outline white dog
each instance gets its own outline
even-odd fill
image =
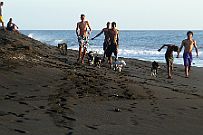
[[[117,61],[113,63],[113,68],[116,72],[117,71],[121,72],[122,71],[124,67],[126,67],[127,64],[126,63],[124,60],[120,60],[122,61]]]

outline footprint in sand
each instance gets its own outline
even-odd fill
[[[65,135],[73,135],[73,132],[70,132]]]
[[[4,99],[7,100],[9,100],[15,98],[17,96],[7,95],[6,95]]]
[[[71,121],[77,121],[75,120],[77,119],[73,118],[66,116],[61,116],[64,118]]]
[[[17,95],[19,93],[17,92],[14,92],[10,93],[10,95]]]
[[[1,85],[0,84],[0,88],[7,89],[8,91],[9,88],[5,86]]]
[[[27,96],[24,98],[30,98],[28,99],[32,98],[36,98],[38,96]]]
[[[8,113],[1,111],[0,112],[0,116],[4,116],[9,114]]]
[[[199,108],[195,107],[188,107],[194,110],[197,110]]]
[[[131,119],[132,125],[137,126],[139,124],[135,117],[137,116],[134,117],[131,117]]]
[[[39,106],[40,109],[45,109],[45,106]]]
[[[20,133],[25,133],[23,134],[29,133],[27,131],[16,129],[14,129],[14,131]]]
[[[16,120],[17,123],[23,123],[23,120]]]
[[[28,103],[20,101],[19,104],[26,105],[28,105]]]
[[[17,117],[22,117],[20,118],[24,117],[25,114],[19,114],[19,115],[15,113],[11,112],[9,112],[7,113],[13,115]]]
[[[92,126],[86,125],[86,127],[93,130],[97,130],[98,128],[94,126]]]

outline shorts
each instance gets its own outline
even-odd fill
[[[174,58],[173,57],[169,57],[165,56],[166,61],[167,65],[168,66],[172,66],[174,61]]]
[[[9,31],[14,31],[14,27],[7,27],[6,29]]]
[[[116,43],[113,43],[109,44],[106,51],[106,55],[107,57],[111,57],[113,52],[115,56],[116,54],[117,56],[118,50],[118,45]]]
[[[108,46],[109,46],[109,41],[107,41],[105,40],[103,44],[103,50],[106,51]]]
[[[0,22],[3,22],[3,16],[0,16]]]
[[[83,47],[81,48],[85,47],[88,47],[88,39],[89,38],[80,36],[78,37],[79,47]]]
[[[191,66],[192,64],[193,56],[192,58],[192,53],[184,53],[183,56],[184,62],[184,66]]]

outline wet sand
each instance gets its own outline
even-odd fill
[[[134,59],[124,59],[128,66],[120,73],[109,69],[107,63],[102,64],[101,68],[76,63],[77,51],[68,50],[68,56],[62,56],[57,48],[42,43],[25,36],[0,31],[0,135],[19,135],[23,134],[34,135],[125,135],[164,135],[202,135],[203,121],[203,75],[202,77],[203,68],[193,68],[192,73],[189,79],[184,78],[184,67],[176,64],[175,68],[173,80],[166,79],[167,75],[165,64],[161,64],[157,78],[151,77],[151,63]]]

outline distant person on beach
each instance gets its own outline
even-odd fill
[[[4,22],[3,19],[2,8],[4,3],[2,2],[0,2],[0,21],[4,30],[5,30]]]
[[[118,59],[118,54],[119,38],[119,30],[117,30],[116,25],[116,24],[114,21],[112,24],[112,27],[109,31],[110,44],[108,46],[106,51],[106,55],[108,58],[108,60],[111,67],[112,65],[112,53],[114,53],[115,57],[115,61],[119,60]]]
[[[199,56],[198,52],[197,43],[193,38],[194,33],[192,31],[188,31],[187,34],[187,39],[183,40],[179,51],[178,56],[179,58],[180,51],[181,53],[183,47],[184,47],[184,51],[183,55],[185,70],[185,77],[187,78],[189,77],[189,73],[191,69],[192,63],[193,58],[192,53],[193,48],[195,48],[197,57]]]
[[[173,64],[174,59],[173,52],[177,52],[178,54],[179,48],[179,47],[175,45],[167,44],[163,45],[158,51],[160,52],[164,47],[167,47],[167,50],[165,54],[165,57],[167,65],[168,79],[172,79]]]
[[[110,25],[112,23],[108,22],[107,23],[107,27],[102,29],[102,31],[93,38],[91,39],[93,40],[98,37],[104,33],[105,39],[104,38],[103,48],[104,52],[103,61],[105,60],[106,55],[106,51],[110,41],[109,33]]]
[[[7,24],[7,30],[13,32],[19,33],[18,28],[18,26],[17,25],[13,23],[13,19],[11,18],[10,18],[8,23]]]
[[[78,22],[77,25],[76,30],[76,34],[78,39],[79,45],[79,55],[77,60],[79,63],[80,59],[82,60],[82,64],[84,64],[84,58],[86,54],[87,48],[88,37],[90,34],[92,30],[88,21],[85,20],[85,16],[83,13],[81,16],[81,22]],[[88,27],[90,31],[88,33]]]

